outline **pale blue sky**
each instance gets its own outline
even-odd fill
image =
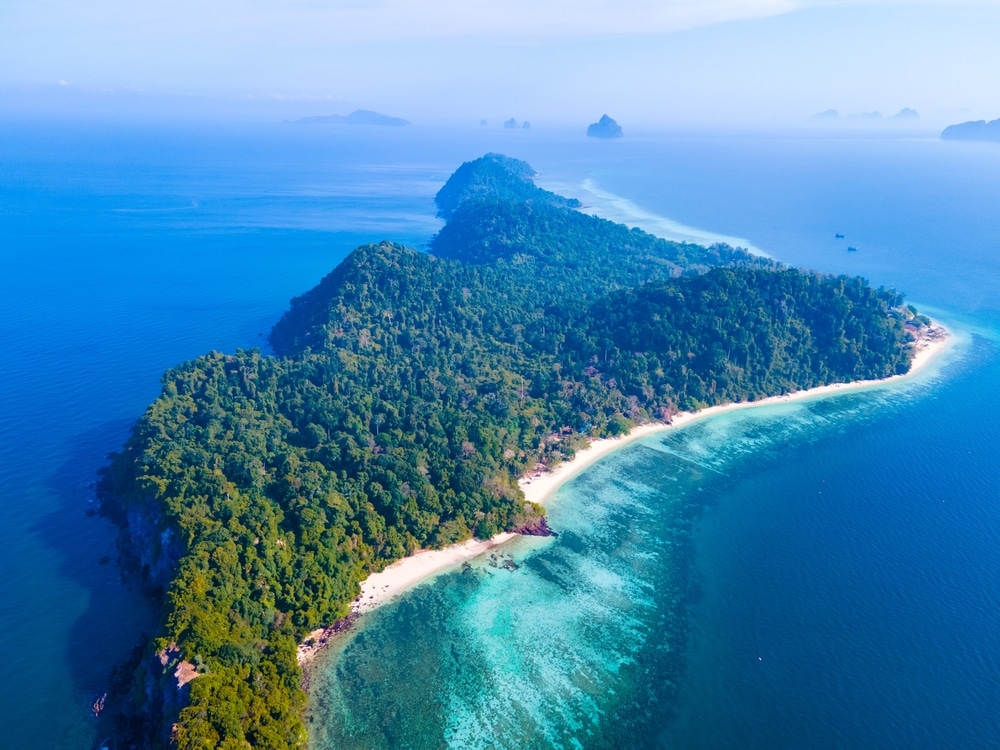
[[[362,106],[424,122],[515,117],[541,123],[571,123],[609,112],[621,120],[648,126],[686,124],[794,124],[831,107],[845,114],[876,111],[888,116],[907,106],[921,111],[926,127],[966,119],[1000,117],[1000,1],[827,0],[328,0],[1,0],[0,5],[0,114],[168,112],[176,116],[200,115],[275,118],[347,112]]]

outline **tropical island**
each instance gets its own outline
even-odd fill
[[[460,167],[436,196],[440,214],[447,222],[425,253],[386,241],[357,248],[313,289],[296,298],[269,335],[274,356],[255,350],[208,354],[166,372],[161,395],[137,422],[126,445],[101,475],[102,510],[120,526],[122,558],[163,603],[161,630],[117,671],[110,697],[122,743],[132,747],[302,748],[306,740],[299,644],[318,628],[346,622],[364,579],[408,555],[514,532],[544,532],[544,507],[526,497],[520,479],[564,463],[595,439],[627,435],[638,425],[659,425],[708,407],[743,404],[832,384],[883,379],[907,373],[915,356],[914,339],[931,324],[894,291],[874,288],[861,279],[804,272],[732,247],[673,243],[578,211],[579,203],[536,187],[528,164],[492,153]]]

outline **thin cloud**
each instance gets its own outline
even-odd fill
[[[775,16],[810,8],[831,7],[1000,6],[1000,0],[336,0],[332,3],[313,0],[224,0],[209,5],[222,11],[219,16],[244,27],[259,26],[275,32],[293,27],[310,35],[341,43],[465,36],[500,37],[525,40],[635,34],[657,34],[722,23]]]
[[[307,45],[315,47],[415,40],[479,37],[526,43],[614,35],[659,34],[729,22],[772,17],[810,8],[833,7],[910,7],[934,5],[997,6],[1000,0],[217,0],[150,0],[137,4],[132,0],[102,0],[96,4],[64,0],[9,0],[0,3],[0,46],[30,39],[32,47],[44,46],[46,39],[100,47],[108,45],[148,45],[155,49],[165,45],[206,44],[215,40],[266,49]]]
[[[377,0],[322,6],[310,0],[285,0],[276,4],[256,5],[256,10],[248,14],[245,8],[238,24],[246,27],[262,25],[274,30],[289,26],[300,28],[308,24],[314,31],[339,42],[466,36],[478,36],[532,39],[570,38],[597,35],[669,32],[723,22],[765,17],[791,12],[802,6],[800,0],[607,0]]]
[[[599,35],[662,33],[723,22],[765,17],[790,12],[802,6],[802,0],[334,0],[328,3],[311,0],[152,0],[136,5],[133,0],[104,0],[95,4],[63,0],[10,0],[0,5],[0,37],[26,33],[40,38],[49,30],[74,30],[85,37],[128,36],[171,38],[180,41],[216,35],[238,35],[247,41],[280,44],[293,40],[311,44],[332,43],[359,43],[468,36],[503,37],[507,40],[569,38]]]
[[[75,0],[8,0],[0,3],[0,41],[23,34],[44,37],[47,30],[74,29],[85,37],[125,31],[138,37],[201,38],[214,34],[236,34],[263,43],[289,40],[345,43],[472,36],[503,37],[507,40],[569,38],[603,35],[656,34],[727,22],[770,17],[810,8],[957,6],[1000,6],[1000,0],[212,0],[150,0],[137,4],[132,0],[101,0],[95,3],[80,3]]]

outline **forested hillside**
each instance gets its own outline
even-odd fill
[[[426,254],[387,242],[359,247],[311,291],[296,299],[270,336],[276,357],[256,351],[214,352],[165,373],[162,395],[147,409],[101,482],[105,510],[123,526],[123,550],[164,597],[163,628],[127,681],[137,710],[123,714],[121,732],[146,746],[283,748],[300,746],[306,735],[295,645],[308,631],[344,616],[362,578],[407,553],[520,527],[543,511],[525,503],[516,480],[531,467],[564,459],[591,437],[628,431],[630,425],[721,402],[749,400],[822,384],[905,373],[911,357],[903,322],[912,315],[895,293],[874,289],[860,279],[829,278],[793,270],[730,248],[674,244],[575,211],[572,202],[534,187],[530,166],[495,154],[462,166],[438,197],[448,222]],[[177,691],[178,666],[190,680]]]

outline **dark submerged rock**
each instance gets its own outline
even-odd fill
[[[514,532],[522,535],[543,537],[558,536],[557,532],[555,532],[549,527],[545,516],[540,516],[529,521],[519,528]]]

